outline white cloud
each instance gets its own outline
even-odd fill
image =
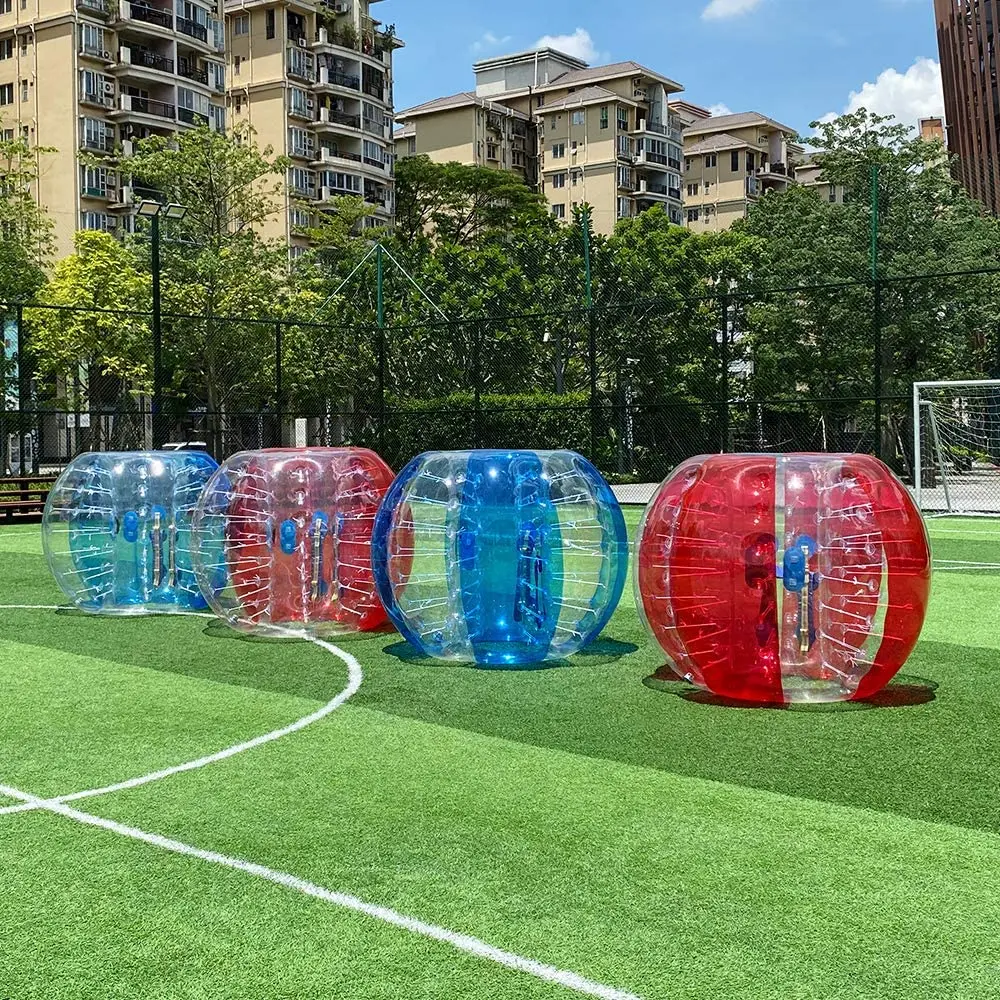
[[[733,114],[732,110],[724,103],[717,103],[710,106],[708,110],[713,117],[725,116]]]
[[[589,32],[580,26],[572,34],[556,35],[545,35],[534,44],[533,49],[552,48],[590,63],[597,61],[599,57],[599,53]]]
[[[759,6],[762,0],[711,0],[704,9],[701,16],[706,20],[720,20],[743,15],[749,13]]]
[[[472,43],[471,48],[472,52],[481,52],[507,44],[511,39],[512,35],[507,35],[499,37],[490,31],[486,31],[479,39]]]
[[[900,123],[914,125],[919,118],[944,115],[944,105],[940,64],[929,58],[919,58],[903,74],[894,68],[885,69],[874,82],[865,82],[859,90],[851,92],[843,113],[852,113],[863,107],[872,112],[882,115],[893,114]],[[829,121],[838,116],[833,111],[822,117],[820,121]]]

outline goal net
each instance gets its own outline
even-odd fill
[[[1000,380],[979,380],[962,382],[917,382],[913,389],[914,459],[914,484],[917,501],[921,509],[929,514],[1000,515]]]

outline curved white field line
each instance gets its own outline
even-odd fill
[[[320,709],[287,726],[211,755],[119,783],[49,799],[39,797],[0,783],[0,795],[17,800],[20,804],[0,809],[0,815],[23,811],[38,810],[55,814],[175,853],[245,873],[448,945],[460,951],[601,1000],[642,1000],[638,996],[588,979],[577,974],[493,946],[477,938],[408,916],[390,908],[366,902],[355,896],[330,890],[293,875],[242,859],[202,849],[179,841],[77,810],[64,804],[69,801],[136,787],[178,773],[199,768],[277,739],[304,728],[329,714],[349,699],[358,689],[363,679],[361,667],[352,655],[323,640],[306,636],[310,641],[340,658],[348,667],[348,685]],[[58,610],[58,606],[34,605],[0,605],[0,609]],[[210,613],[179,612],[191,616],[214,618]]]
[[[199,769],[294,733],[320,720],[338,708],[357,692],[363,680],[363,674],[359,663],[352,655],[326,641],[314,637],[304,636],[310,641],[341,659],[348,668],[348,682],[345,688],[319,709],[285,726],[200,758],[117,783],[60,796],[45,801],[58,803],[78,800],[133,788],[177,774]],[[37,803],[25,801],[21,804],[0,808],[0,815],[33,810],[41,807]],[[44,605],[0,605],[0,609],[58,610],[58,606]],[[216,615],[200,612],[171,611],[158,613],[215,619]],[[274,635],[302,637],[299,632],[272,627]]]

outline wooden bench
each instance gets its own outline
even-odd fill
[[[18,516],[34,519],[33,515],[41,516],[49,491],[57,478],[53,476],[33,475],[35,476],[0,477],[0,512],[6,521],[11,521]]]

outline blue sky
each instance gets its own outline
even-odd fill
[[[942,113],[936,37],[932,0],[602,0],[508,0],[488,3],[483,0],[385,0],[373,6],[373,14],[386,23],[393,23],[407,47],[396,54],[395,101],[397,109],[473,87],[471,64],[475,59],[534,47],[542,39],[559,39],[558,46],[596,63],[633,59],[685,85],[685,97],[699,104],[723,106],[734,111],[757,110],[804,132],[812,119],[862,105],[913,123],[919,116]]]

